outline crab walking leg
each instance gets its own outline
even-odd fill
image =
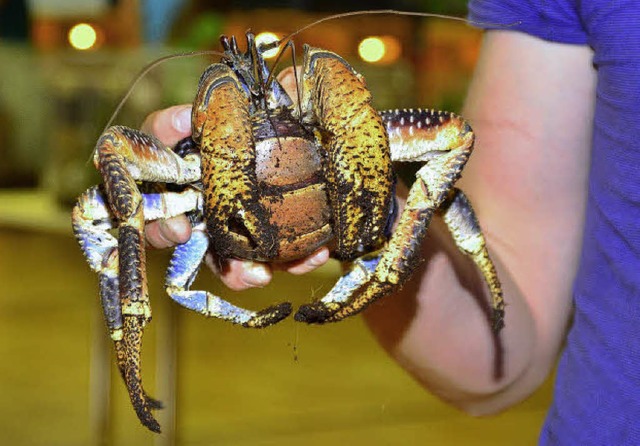
[[[477,219],[469,201],[461,190],[454,188],[450,193],[445,208],[442,212],[443,219],[449,230],[458,249],[472,259],[482,274],[492,296],[491,308],[483,301],[481,305],[489,320],[493,336],[494,347],[496,352],[494,366],[496,379],[501,378],[503,371],[503,346],[498,334],[504,326],[504,313],[505,305],[501,285],[497,275],[495,267],[489,255],[484,237],[482,233]]]
[[[469,200],[461,190],[455,188],[450,193],[446,208],[443,212],[443,218],[459,250],[471,258],[481,272],[489,288],[492,299],[491,305],[492,309],[491,317],[492,327],[495,332],[499,332],[504,327],[504,313],[505,305],[501,285],[497,275],[495,267],[489,255],[484,236],[481,231],[479,224]]]
[[[197,274],[200,266],[209,246],[209,240],[205,230],[205,224],[194,228],[190,240],[175,248],[171,261],[166,280],[167,293],[180,305],[209,317],[214,317],[229,321],[246,327],[259,328],[271,325],[287,317],[291,312],[291,304],[284,303],[270,307],[258,312],[250,311],[233,305],[209,292],[189,289]]]
[[[72,212],[73,229],[76,237],[92,270],[99,274],[100,294],[106,324],[115,346],[118,368],[126,383],[126,350],[123,339],[124,328],[120,294],[118,240],[108,232],[115,225],[110,209],[98,187],[93,187],[82,194]],[[144,214],[152,219],[172,216],[200,208],[201,193],[194,189],[187,189],[182,192],[166,192],[143,195]],[[144,394],[144,399],[151,410],[163,407],[160,402]]]
[[[395,161],[425,161],[443,149],[455,145],[461,136],[472,135],[471,131],[464,119],[452,113],[428,109],[404,109],[383,111],[381,115],[390,137],[392,158]],[[504,304],[501,287],[493,264],[489,256],[484,238],[472,207],[465,195],[455,187],[449,194],[444,206],[440,210],[458,248],[472,258],[482,273],[491,293],[493,313],[491,317],[494,332],[498,332],[504,324]]]
[[[122,334],[122,315],[119,301],[118,258],[118,243],[116,238],[108,232],[114,225],[107,205],[98,187],[92,187],[80,196],[72,212],[72,222],[74,234],[88,262],[91,269],[99,275],[100,295],[105,321],[112,339],[120,339]]]
[[[354,283],[349,291],[354,294],[329,292],[328,298],[306,305],[301,306],[295,316],[296,320],[311,323],[335,322],[358,313],[374,301],[393,292],[408,279],[419,261],[420,247],[432,217],[447,197],[447,193],[459,176],[471,150],[467,143],[457,149],[442,153],[431,158],[416,174],[417,178],[410,190],[407,201],[396,228],[391,238],[379,253],[379,260],[373,273],[362,275],[361,283]]]
[[[123,377],[135,410],[141,422],[152,431],[159,432],[161,427],[150,412],[150,405],[143,390],[140,369],[140,353],[143,329],[152,317],[147,290],[144,227],[145,222],[143,200],[136,184],[137,180],[158,182],[187,183],[198,180],[200,176],[200,162],[196,155],[188,155],[183,159],[153,137],[125,127],[115,126],[107,130],[98,141],[94,157],[94,163],[102,175],[107,199],[112,215],[118,223],[118,256],[119,300],[122,317],[122,339],[114,339],[118,365],[124,370]]]
[[[433,215],[444,202],[472,151],[474,136],[466,122],[461,118],[449,113],[418,109],[383,112],[381,116],[389,136],[392,159],[400,161],[425,161],[424,166],[416,173],[417,178],[410,191],[406,205],[394,234],[377,256],[379,260],[373,273],[370,266],[363,269],[361,264],[355,261],[346,278],[338,282],[341,286],[332,290],[320,301],[300,307],[295,320],[317,323],[336,321],[359,312],[374,300],[392,292],[406,281],[418,262],[419,248]],[[355,267],[367,273],[355,274]],[[349,287],[342,287],[341,282],[350,283]]]

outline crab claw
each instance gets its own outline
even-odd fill
[[[288,317],[292,310],[291,304],[287,302],[285,302],[271,306],[256,313],[251,319],[241,325],[250,328],[260,328],[272,325]]]
[[[129,388],[132,403],[135,411],[141,423],[151,431],[157,433],[161,433],[161,428],[159,423],[151,413],[151,409],[153,409],[149,403],[144,397],[145,397],[144,393],[139,393],[141,389]],[[137,393],[137,396],[142,394],[142,398],[135,397],[131,394],[132,390]]]
[[[123,377],[134,409],[141,423],[150,430],[156,433],[161,433],[161,428],[159,423],[152,414],[150,410],[162,408],[162,403],[155,399],[148,397],[143,388],[142,384],[140,368],[140,354],[142,335],[143,322],[137,317],[125,316],[124,321],[124,336],[123,341],[116,345],[116,349],[122,349],[121,351],[124,355]]]
[[[159,410],[164,409],[164,405],[163,402],[152,397],[145,393],[145,398],[147,402],[147,406],[152,410]]]
[[[301,305],[294,316],[295,321],[311,324],[321,324],[328,321],[333,314],[343,306],[339,304],[329,304],[319,301],[313,302],[313,303]]]
[[[380,260],[380,252],[366,255],[359,258],[350,264],[348,270],[338,281],[329,293],[326,294],[321,300],[306,304],[300,306],[294,317],[295,321],[313,324],[322,324],[328,322],[332,322],[335,315],[347,306],[349,302],[366,290],[366,285],[373,278],[374,272]]]

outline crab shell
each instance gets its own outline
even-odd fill
[[[329,243],[333,237],[330,218],[331,212],[322,172],[323,152],[314,135],[295,122],[286,120],[278,120],[278,128],[273,131],[270,124],[258,125],[258,129],[255,133],[256,175],[260,190],[260,203],[267,212],[271,226],[275,229],[274,239],[280,242],[276,258],[267,259],[260,256],[246,230],[240,225],[231,224],[230,229],[234,242],[230,247],[233,255],[242,258],[262,261],[283,262],[295,260],[308,256],[320,247]]]

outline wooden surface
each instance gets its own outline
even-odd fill
[[[526,402],[497,417],[473,419],[445,406],[427,393],[385,355],[359,318],[323,327],[310,327],[287,320],[272,328],[258,331],[236,327],[222,321],[206,319],[174,305],[161,288],[169,253],[156,251],[150,254],[151,300],[156,317],[145,334],[143,371],[149,391],[162,400],[168,396],[154,392],[157,366],[161,371],[174,366],[177,374],[176,445],[294,445],[355,444],[378,445],[534,445],[550,399],[550,383]],[[10,206],[0,198],[0,254],[0,438],[8,445],[152,445],[155,439],[138,424],[117,373],[110,388],[111,402],[106,437],[99,439],[92,438],[90,418],[90,362],[100,363],[99,341],[104,330],[96,316],[97,280],[85,263],[72,237],[60,222],[49,226],[53,231],[20,230],[21,224],[2,221]],[[298,305],[326,292],[338,276],[336,263],[305,277],[278,275],[271,287],[237,294],[223,289],[205,268],[196,283],[250,308],[258,308],[288,299]],[[169,358],[157,365],[157,338],[166,342],[170,318],[176,323],[177,360],[171,365]],[[21,206],[37,205],[33,197],[15,201]],[[166,434],[154,444],[171,444]]]

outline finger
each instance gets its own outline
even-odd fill
[[[272,275],[271,268],[266,264],[247,260],[229,259],[220,262],[214,255],[208,254],[205,259],[206,263],[213,272],[218,275],[225,286],[235,291],[240,291],[257,287],[264,287],[271,281]]]
[[[300,275],[308,273],[325,264],[329,259],[329,250],[325,247],[321,247],[311,255],[299,261],[292,262],[285,264],[281,267],[276,267],[279,269],[283,269],[291,274]]]
[[[167,145],[172,147],[179,141],[191,134],[191,105],[178,105],[151,113],[145,120],[141,126],[141,130],[154,135]]]
[[[181,215],[170,218],[158,220],[151,222],[145,226],[145,232],[146,238],[150,245],[159,249],[168,248],[188,241],[191,235],[191,225],[188,219],[185,215]]]
[[[293,101],[296,104],[298,99],[297,90],[296,78],[294,75],[294,67],[287,67],[280,72],[277,76],[277,80],[282,86]],[[298,73],[297,73],[299,83],[302,78],[302,66],[297,66]]]

